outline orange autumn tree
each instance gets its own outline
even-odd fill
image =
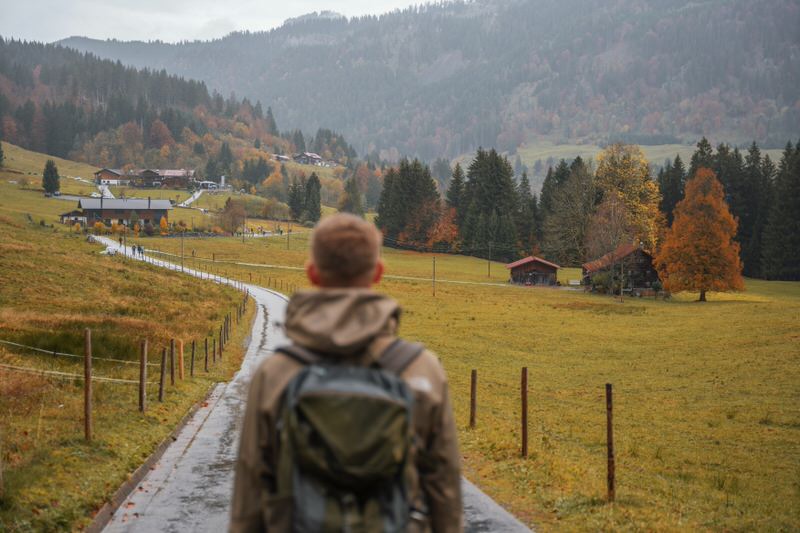
[[[676,205],[674,221],[661,248],[655,258],[655,264],[666,289],[674,292],[687,291],[700,291],[699,301],[706,301],[706,291],[743,290],[742,266],[739,256],[740,245],[733,240],[737,230],[737,221],[731,214],[724,200],[723,187],[709,168],[700,168],[693,179],[686,184],[684,199]]]

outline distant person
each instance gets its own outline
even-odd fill
[[[307,277],[318,290],[295,292],[288,305],[285,320],[286,333],[293,345],[279,349],[260,364],[251,381],[236,467],[230,532],[348,531],[367,532],[463,532],[459,452],[446,375],[436,356],[419,345],[397,339],[400,311],[397,302],[370,289],[381,279],[385,267],[379,257],[381,235],[373,225],[350,214],[337,214],[319,221],[311,238],[311,254],[306,266]]]

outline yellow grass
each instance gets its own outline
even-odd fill
[[[594,144],[559,144],[543,139],[534,143],[530,143],[520,146],[517,150],[524,164],[532,168],[537,159],[541,159],[544,165],[550,156],[557,161],[563,158],[569,160],[579,156],[585,159],[592,159],[603,149],[599,146]],[[695,150],[695,145],[673,144],[641,146],[648,161],[657,165],[662,165],[666,158],[672,160],[679,154],[687,168],[692,154]],[[778,149],[762,150],[762,154],[769,154],[775,163],[780,160],[782,150]]]
[[[137,412],[136,385],[96,383],[94,389],[94,441],[87,445],[83,440],[81,381],[46,378],[0,369],[0,451],[4,473],[4,492],[0,497],[0,531],[41,531],[70,530],[84,527],[99,508],[155,448],[193,404],[201,398],[213,383],[229,378],[240,365],[249,318],[238,327],[223,360],[206,373],[197,361],[195,379],[188,379],[188,348],[192,339],[201,343],[207,335],[215,335],[225,313],[231,312],[242,298],[236,291],[146,265],[98,254],[103,249],[57,226],[53,229],[39,225],[40,217],[48,223],[69,203],[43,197],[8,184],[0,171],[0,339],[81,355],[83,329],[92,329],[95,375],[136,379],[138,366],[99,360],[109,358],[135,361],[141,339],[150,341],[150,362],[159,361],[161,350],[172,337],[186,341],[187,379],[167,389],[164,404],[158,404],[154,385],[148,388],[149,409],[144,415]],[[81,359],[48,355],[0,344],[0,363],[44,370],[81,374]],[[149,367],[149,381],[157,381],[158,367]],[[32,213],[32,223],[25,214]]]
[[[706,305],[693,302],[698,295],[680,294],[668,302],[640,299],[616,300],[569,290],[509,287],[503,265],[493,264],[489,278],[486,260],[437,255],[437,278],[486,284],[438,283],[434,299],[429,278],[433,264],[430,255],[383,249],[388,275],[424,277],[423,281],[387,278],[378,288],[395,297],[404,307],[401,332],[409,338],[422,340],[439,354],[450,376],[466,474],[523,520],[543,530],[792,530],[800,527],[800,492],[797,481],[800,470],[800,405],[797,392],[800,385],[800,284],[748,280],[746,293],[712,295]],[[200,263],[244,279],[306,288],[302,267],[308,243],[298,236],[286,251],[286,239],[241,242],[233,239],[196,240],[191,246],[204,258],[213,250],[227,260],[275,265],[269,268]],[[605,503],[605,413],[604,384],[614,383],[617,460],[617,504]],[[523,365],[530,371],[530,458],[519,458],[519,378]],[[478,428],[468,429],[469,372],[478,369]],[[561,281],[579,276],[574,269],[562,272]],[[152,243],[175,252],[173,242]]]

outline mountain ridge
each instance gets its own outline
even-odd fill
[[[557,141],[604,143],[622,138],[645,143],[686,142],[707,134],[734,142],[758,141],[763,144],[779,146],[799,133],[800,101],[794,88],[800,85],[800,46],[795,28],[800,26],[800,8],[793,0],[710,2],[618,0],[610,4],[597,0],[548,0],[491,2],[480,0],[413,7],[376,16],[304,19],[262,32],[236,32],[219,39],[173,44],[66,39],[58,43],[139,67],[165,68],[172,73],[204,81],[213,89],[271,103],[277,121],[310,132],[323,125],[343,132],[362,154],[376,152],[387,159],[417,155],[429,160],[442,155],[453,157],[484,145],[512,152],[519,146],[541,137]]]

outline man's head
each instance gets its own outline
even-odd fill
[[[366,288],[379,281],[383,273],[383,264],[379,257],[379,251],[382,241],[382,235],[374,225],[354,215],[341,213],[323,219],[316,226],[313,232],[311,243],[311,255],[306,270],[309,280],[316,286],[325,288],[346,287],[357,287]]]

